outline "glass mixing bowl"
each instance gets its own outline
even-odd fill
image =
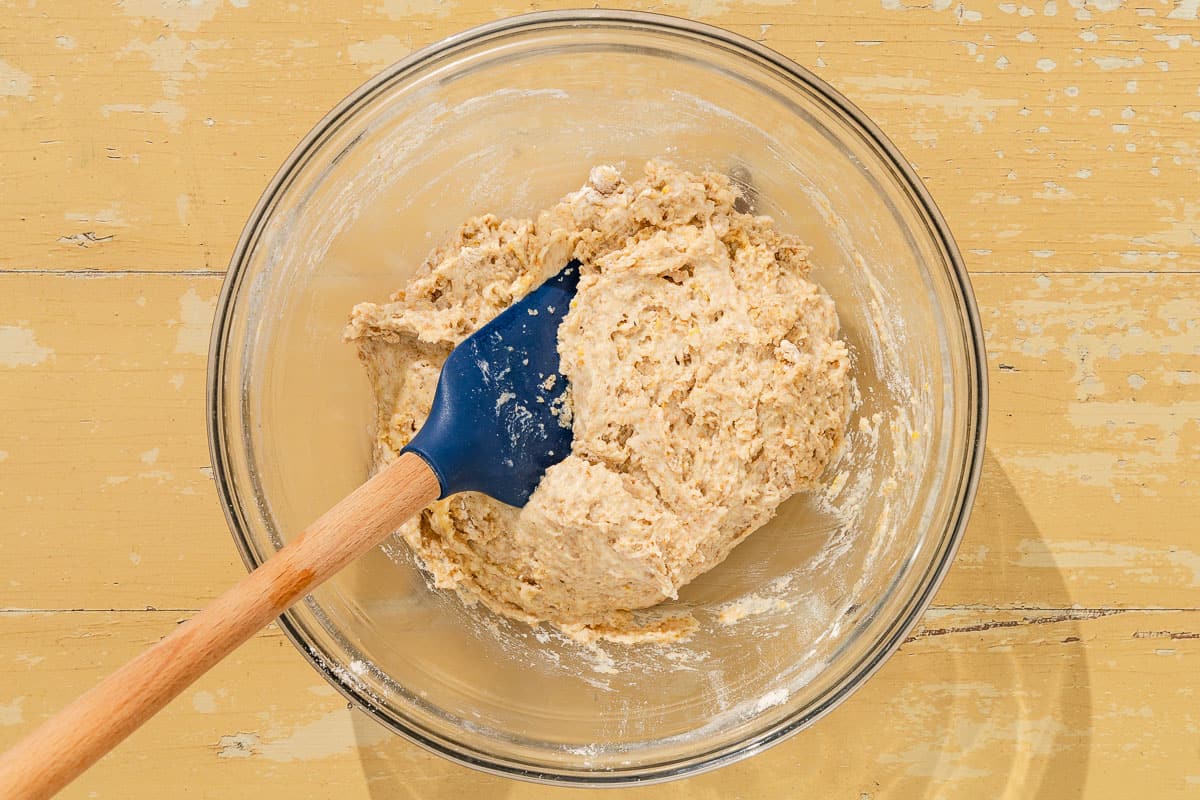
[[[872,123],[828,85],[790,61],[740,36],[693,22],[643,13],[574,11],[533,14],[482,26],[434,45],[387,69],[332,111],[300,145],[267,189],[237,244],[218,309],[209,361],[210,436],[217,483],[234,536],[249,568],[257,565],[368,475],[373,402],[365,375],[340,334],[353,302],[383,298],[403,284],[433,245],[474,214],[529,215],[584,183],[590,165],[615,162],[637,177],[643,161],[661,155],[685,167],[724,170],[744,188],[748,204],[813,245],[814,276],[835,298],[853,359],[855,402],[846,446],[819,492],[795,497],[723,563],[685,588],[675,606],[691,610],[701,625],[691,642],[669,645],[575,645],[551,631],[510,622],[429,587],[402,543],[393,540],[360,560],[282,617],[283,628],[309,660],[345,695],[398,734],[462,763],[525,779],[588,784],[643,782],[687,775],[747,756],[817,720],[857,688],[901,642],[939,585],[964,529],[980,466],[985,414],[984,355],[979,323],[964,266],[942,219],[912,170]]]

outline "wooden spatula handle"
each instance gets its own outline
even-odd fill
[[[52,717],[0,758],[0,799],[33,800],[52,796],[130,734],[208,670],[300,598],[382,540],[410,516],[438,497],[440,490],[436,476],[419,456],[407,452],[323,515],[292,542],[190,620]]]

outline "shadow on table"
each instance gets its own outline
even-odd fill
[[[873,699],[883,692],[876,731],[888,731],[893,750],[875,754],[875,765],[861,764],[862,769],[882,775],[860,792],[868,797],[930,798],[952,796],[1070,800],[1084,796],[1091,741],[1091,692],[1081,625],[1088,613],[1070,610],[1071,597],[1058,568],[1020,566],[1011,554],[1034,547],[1038,553],[1050,550],[1040,546],[1043,537],[1008,474],[990,450],[985,451],[983,473],[975,508],[955,566],[939,594],[943,604],[966,603],[968,607],[933,608],[890,664],[861,693]],[[900,671],[905,672],[898,685],[882,685]],[[1010,610],[986,610],[994,604]]]
[[[605,796],[665,799],[829,797],[869,800],[965,796],[1067,800],[1083,797],[1090,746],[1090,690],[1079,616],[1061,611],[1072,604],[1058,569],[1018,567],[1005,557],[1014,544],[1042,538],[1005,470],[988,451],[973,518],[942,596],[1035,598],[1036,606],[998,611],[952,608],[934,608],[897,654],[849,700],[811,728],[750,759],[701,776],[658,786],[604,791]],[[426,753],[397,736],[378,744],[377,723],[356,713],[355,728],[363,770],[374,800],[471,797],[568,800],[598,792],[537,786],[481,774]]]

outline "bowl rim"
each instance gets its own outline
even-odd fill
[[[910,192],[951,266],[949,277],[957,293],[972,367],[967,377],[968,435],[964,444],[968,454],[955,489],[957,496],[941,541],[942,551],[920,578],[919,588],[863,657],[820,697],[817,703],[735,743],[661,763],[615,771],[576,770],[550,771],[493,756],[489,757],[379,713],[376,705],[366,694],[342,681],[328,662],[315,652],[290,608],[276,622],[302,655],[337,691],[385,727],[426,750],[463,765],[495,775],[551,785],[620,786],[651,784],[697,775],[742,760],[784,740],[825,716],[860,688],[901,645],[933,599],[955,557],[973,507],[982,468],[987,421],[988,395],[985,346],[978,310],[968,272],[948,225],[924,184],[901,153],[866,114],[825,81],[791,59],[743,35],[691,19],[650,12],[591,8],[530,12],[477,25],[421,48],[376,74],[345,97],[313,127],[287,157],[260,196],[239,237],[217,301],[209,349],[206,392],[209,451],[219,501],[242,560],[249,571],[262,563],[249,544],[226,454],[225,348],[228,343],[231,311],[245,275],[244,266],[274,206],[308,156],[338,124],[384,85],[461,47],[524,29],[576,24],[586,27],[618,26],[692,36],[775,68],[790,81],[805,85],[869,140],[894,170],[903,188]]]

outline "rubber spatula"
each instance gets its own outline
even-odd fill
[[[573,262],[455,348],[443,367],[428,421],[400,456],[308,527],[301,534],[202,611],[65,708],[0,757],[0,798],[30,800],[53,795],[136,729],[215,664],[319,584],[377,544],[431,501],[462,491],[480,491],[513,506],[524,506],[546,470],[570,453],[571,431],[559,414],[567,382],[559,372],[557,331],[574,295],[579,276],[578,263]]]

